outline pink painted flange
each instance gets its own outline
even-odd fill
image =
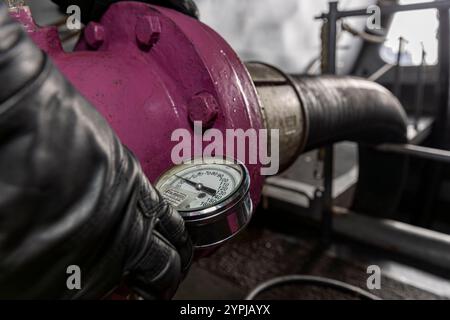
[[[125,145],[136,154],[146,174],[153,183],[160,174],[172,166],[171,149],[178,143],[171,141],[172,131],[185,127],[193,134],[193,119],[205,120],[205,128],[216,128],[223,132],[227,129],[261,129],[263,125],[258,98],[252,81],[245,67],[231,47],[215,32],[201,22],[172,10],[137,2],[124,1],[112,5],[99,22],[88,25],[74,52],[68,53],[63,51],[55,28],[41,28],[30,26],[30,18],[26,14],[15,18],[27,23],[27,29],[35,42],[50,56],[62,72],[108,121]],[[261,195],[263,178],[260,174],[261,164],[247,164],[251,177],[251,196],[255,208]]]

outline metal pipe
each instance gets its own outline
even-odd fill
[[[326,64],[322,66],[322,74],[336,74],[336,58],[337,36],[337,24],[338,16],[337,18],[338,6],[338,2],[334,1],[329,3],[329,13],[327,19],[325,23],[326,27],[326,42],[324,47],[326,50],[325,54],[327,58],[326,60]]]
[[[324,178],[323,185],[323,192],[322,197],[323,201],[322,216],[322,242],[325,246],[331,243],[333,219],[332,215],[333,197],[334,161],[334,148],[333,143],[324,147],[322,151],[324,154],[324,168],[323,174]],[[323,48],[326,49],[326,55],[327,59],[326,64],[322,66],[322,74],[336,74],[336,62],[337,40],[337,22],[338,2],[329,2],[329,13],[325,25],[327,29],[326,42]]]
[[[448,39],[450,39],[450,19],[448,8],[439,10],[438,49],[439,74],[438,97],[438,107],[435,116],[436,120],[432,133],[432,147],[443,149],[448,149],[448,136],[447,129],[450,116],[449,111],[450,77],[450,54],[448,44]],[[431,163],[426,166],[422,173],[422,184],[419,193],[423,199],[423,204],[419,215],[415,218],[415,222],[426,227],[433,221],[435,201],[440,189],[442,178],[442,173],[443,167],[441,163]]]
[[[270,134],[271,129],[279,129],[279,166],[281,172],[285,170],[291,166],[305,148],[306,141],[308,134],[308,122],[305,110],[301,104],[301,98],[295,87],[294,81],[280,70],[271,66],[262,63],[254,62],[247,62],[246,66],[252,78],[258,93],[261,104],[261,111],[264,122],[264,126]]]
[[[347,211],[348,214],[338,215],[335,220],[335,231],[339,234],[346,236],[352,239],[395,253],[414,258],[428,264],[449,270],[450,268],[450,236],[429,230],[399,222],[390,220],[377,220],[363,215],[352,213]]]
[[[400,99],[401,91],[401,86],[403,71],[401,64],[401,60],[404,50],[405,43],[407,42],[405,38],[401,37],[399,37],[399,44],[397,56],[395,72],[395,76],[393,92],[396,97]]]
[[[121,140],[136,156],[150,181],[155,182],[162,172],[173,166],[174,160],[171,154],[178,142],[170,139],[173,133],[179,130],[194,130],[194,123],[202,122],[202,134],[206,129],[215,128],[225,134],[226,129],[257,130],[263,129],[263,121],[260,110],[258,97],[252,81],[245,67],[231,47],[214,31],[188,16],[166,8],[152,6],[143,2],[121,1],[111,5],[100,20],[89,25],[72,53],[64,53],[56,28],[40,28],[34,24],[31,15],[23,10],[13,16],[28,27],[30,36],[39,47],[49,55],[53,62],[82,95],[87,98],[109,123]],[[261,161],[250,161],[250,155],[254,149],[245,141],[245,150],[237,158],[246,164],[251,176],[250,192],[254,207],[258,204],[262,188]],[[204,151],[205,143],[199,148],[194,147],[196,138],[192,138],[193,156],[198,156]],[[227,155],[225,145],[222,150],[215,150],[216,155]],[[33,50],[19,50],[24,59]],[[9,83],[4,83],[0,94],[5,91]],[[175,42],[178,50],[172,50]]]
[[[419,146],[415,145],[407,144],[383,144],[378,146],[377,145],[377,150],[394,153],[409,155],[424,159],[447,163],[450,163],[450,151],[433,148]]]
[[[374,82],[378,80],[395,66],[392,64],[387,63],[380,68],[369,77],[367,79],[370,81],[374,81]]]
[[[326,75],[322,76],[288,75],[269,65],[254,62],[245,64],[254,82],[261,102],[262,112],[266,129],[280,129],[280,169],[286,169],[303,152],[325,146],[337,142],[347,140],[376,145],[383,143],[406,143],[407,117],[400,103],[388,90],[376,83],[355,77]]]
[[[414,125],[416,130],[418,130],[418,126],[419,124],[420,118],[422,115],[424,99],[424,78],[426,59],[426,52],[423,43],[422,44],[422,52],[421,63],[418,67],[417,69],[416,100],[415,112]]]
[[[410,11],[430,9],[446,9],[450,8],[450,0],[442,0],[440,1],[434,1],[428,2],[403,5],[394,4],[388,5],[384,5],[380,6],[382,14],[392,14],[398,12]],[[359,9],[355,10],[338,11],[336,14],[338,19],[347,17],[369,16],[373,13],[368,12],[367,9]],[[324,19],[328,18],[328,12],[319,16],[315,17],[315,19]]]
[[[328,75],[321,76],[287,75],[277,69],[265,64],[249,63],[247,67],[254,81],[261,103],[263,117],[266,129],[278,129],[280,134],[280,170],[287,169],[303,152],[319,148],[341,141],[348,140],[365,144],[376,145],[383,143],[407,143],[407,117],[399,101],[387,90],[378,84],[360,78]],[[358,182],[355,208],[366,213],[384,212],[388,214],[397,205],[403,186],[406,156],[385,154],[370,148],[360,148],[360,178]],[[380,161],[390,161],[391,166],[373,176]],[[364,207],[360,205],[373,203],[368,199],[375,196],[380,200],[377,206]],[[331,165],[330,161],[327,184],[332,182]],[[375,187],[372,180],[377,179]],[[331,221],[326,221],[328,227]]]
[[[379,219],[352,212],[344,208],[333,207],[335,213],[334,218],[333,231],[337,234],[396,254],[411,258],[419,262],[446,270],[450,270],[450,236],[445,234],[387,219]],[[313,221],[320,223],[320,216],[312,215],[310,211],[298,210],[303,207],[299,205],[296,198],[291,195],[291,191],[285,190],[282,186],[276,187],[271,185],[271,192],[264,192],[270,203],[269,209],[276,210],[276,201],[272,202],[269,200],[278,200],[283,202],[283,210]]]
[[[436,147],[443,148],[447,144],[446,137],[449,119],[450,118],[449,111],[450,80],[450,53],[448,43],[448,39],[450,39],[450,22],[449,9],[439,11],[439,56],[439,105],[436,117],[437,118],[435,132],[435,139]]]

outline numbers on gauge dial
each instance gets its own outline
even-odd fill
[[[209,164],[207,165],[194,165],[177,171],[165,179],[160,188],[165,198],[180,211],[192,211],[204,209],[218,204],[233,194],[241,182],[242,178],[242,171],[238,166],[232,165],[223,165]]]

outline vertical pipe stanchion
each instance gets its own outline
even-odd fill
[[[334,146],[331,145],[324,148],[325,155],[324,158],[324,186],[323,199],[322,222],[322,241],[323,245],[328,246],[331,242],[333,225],[333,214],[332,210],[333,206],[333,189],[334,167]],[[336,58],[337,38],[338,2],[329,2],[329,11],[326,23],[326,46],[322,46],[326,51],[326,60],[322,68],[322,74],[336,74]]]
[[[424,78],[426,59],[426,52],[423,43],[422,44],[422,51],[421,64],[418,66],[417,71],[416,97],[415,113],[414,122],[415,129],[418,130],[419,128],[419,122],[422,115],[423,110],[424,96]]]
[[[431,2],[406,5],[389,5],[381,7],[383,13],[387,14],[435,8],[439,11],[439,86],[439,105],[437,109],[435,126],[433,131],[434,143],[433,147],[448,149],[450,140],[446,135],[446,130],[449,126],[448,121],[450,117],[449,105],[450,85],[450,54],[448,44],[448,39],[450,39],[450,19],[449,15],[450,1],[444,0]],[[337,8],[337,2],[329,2],[329,12],[316,18],[319,19],[326,19],[327,27],[325,32],[329,38],[324,41],[323,50],[323,54],[327,55],[323,62],[322,73],[332,74],[336,74],[336,24],[339,19],[347,17],[368,16],[367,9],[346,11],[339,11]],[[333,147],[331,146],[324,149],[325,154],[324,177],[324,195],[323,230],[326,239],[327,229],[327,225],[332,227],[332,193],[333,171]],[[420,192],[423,198],[423,205],[422,215],[415,219],[422,222],[430,214],[433,202],[433,198],[437,192],[440,180],[440,165],[435,165],[424,171],[424,181],[429,182],[423,184],[426,189]],[[399,53],[397,57],[397,68],[396,79],[393,92],[398,97],[400,96],[401,72],[400,59],[403,51],[404,39],[399,42]],[[331,230],[329,234],[331,237]]]
[[[439,102],[438,113],[436,116],[437,121],[436,126],[436,147],[441,148],[448,148],[447,142],[445,137],[448,128],[449,112],[450,76],[450,55],[448,42],[450,38],[450,24],[449,9],[439,9]]]
[[[403,37],[399,37],[399,46],[397,56],[396,66],[395,73],[394,87],[393,92],[395,96],[399,99],[400,99],[401,92],[402,74],[403,70],[401,65],[401,61],[404,50],[404,46],[406,41]]]
[[[443,9],[439,9],[438,50],[439,80],[438,87],[438,107],[435,116],[435,124],[432,135],[432,147],[443,149],[448,148],[446,136],[448,125],[449,112],[450,76],[450,55],[448,41],[450,38],[450,26],[449,7]],[[430,163],[422,173],[423,181],[422,188],[418,191],[422,198],[422,206],[420,214],[414,221],[418,225],[426,227],[430,225],[434,218],[434,204],[441,185],[443,165],[439,163]]]

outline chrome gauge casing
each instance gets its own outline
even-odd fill
[[[204,158],[192,160],[173,167],[161,175],[155,185],[165,199],[175,207],[184,219],[190,235],[195,246],[203,249],[217,246],[230,239],[246,227],[252,216],[253,208],[249,192],[250,186],[250,176],[244,164],[230,159],[220,158]]]

